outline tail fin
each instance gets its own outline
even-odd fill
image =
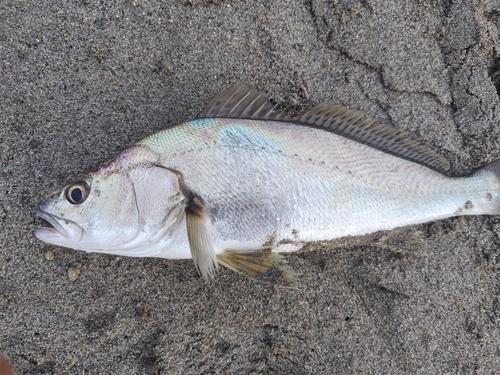
[[[482,171],[488,171],[494,173],[496,177],[500,179],[500,160],[497,160],[493,162],[489,164],[488,164],[477,171],[476,173],[478,173]]]
[[[500,159],[486,165],[474,173],[472,177],[476,177],[484,179],[485,198],[485,202],[487,205],[487,214],[494,215],[500,214]]]

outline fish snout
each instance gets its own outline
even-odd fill
[[[35,229],[34,234],[40,240],[57,245],[67,246],[66,242],[76,242],[80,241],[83,235],[83,229],[73,221],[62,218],[50,213],[43,211],[43,203],[35,214],[41,218],[48,222],[51,226],[47,227],[39,227]]]

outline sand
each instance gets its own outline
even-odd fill
[[[100,1],[94,0],[36,1],[3,1],[0,11],[0,351],[20,374],[500,374],[500,217],[462,217],[365,236],[315,244],[286,257],[298,275],[293,286],[272,277],[255,280],[224,269],[210,285],[199,278],[191,261],[140,259],[86,253],[47,245],[34,238],[31,231],[43,222],[34,215],[40,199],[147,135],[196,116],[221,88],[239,79],[266,90],[273,101],[294,115],[321,102],[342,104],[362,111],[384,123],[399,128],[451,160],[453,176],[465,175],[500,157],[500,4],[496,1],[387,1],[381,0],[281,1]]]

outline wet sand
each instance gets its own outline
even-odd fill
[[[195,117],[220,89],[239,78],[268,92],[272,100],[294,115],[321,102],[343,104],[402,130],[451,160],[453,175],[466,175],[500,157],[500,6],[497,1],[405,2],[374,0],[246,2],[184,0],[175,2],[78,0],[66,2],[48,1],[3,1],[0,18],[0,353],[9,358],[17,374],[488,374],[500,373],[500,217],[465,217],[307,246],[304,251],[286,256],[298,277],[292,286],[271,276],[257,281],[224,269],[210,285],[199,278],[191,261],[137,259],[85,253],[47,245],[32,237],[32,230],[43,222],[34,216],[37,204],[43,197],[149,134]]]

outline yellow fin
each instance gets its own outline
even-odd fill
[[[265,273],[271,269],[274,268],[280,271],[286,279],[293,280],[293,271],[288,265],[284,257],[278,253],[274,253],[269,250],[240,251],[227,249],[222,253],[217,255],[217,259],[218,263],[239,273],[246,273],[252,277],[256,277]]]

